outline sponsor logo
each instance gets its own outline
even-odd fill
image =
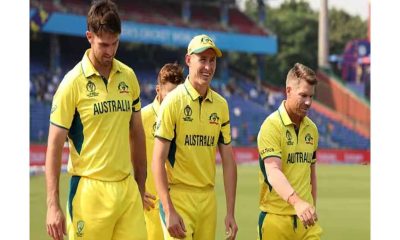
[[[307,133],[305,137],[305,141],[307,145],[308,144],[313,145],[314,144],[313,139],[311,135],[312,134]]]
[[[90,97],[94,97],[99,95],[98,91],[97,93],[96,90],[96,86],[93,82],[89,80],[87,84],[86,85],[86,89],[88,93],[87,96]]]
[[[84,233],[84,230],[85,222],[81,220],[80,219],[77,223],[77,231],[76,233],[78,237],[82,237]]]
[[[194,119],[190,116],[192,115],[192,110],[188,104],[184,109],[184,114],[186,116],[182,119],[185,121],[190,121],[190,122]]]
[[[266,153],[274,152],[274,148],[267,148],[263,149],[260,153],[260,155],[264,155]]]
[[[218,113],[212,113],[209,118],[209,123],[212,124],[218,125],[219,123],[219,118],[217,114]]]
[[[294,143],[292,140],[292,136],[289,130],[286,131],[287,145],[293,145]]]
[[[128,88],[129,89],[128,85],[124,82],[123,81],[119,83],[118,88],[119,92],[122,93],[129,93],[129,92]]]
[[[202,37],[201,39],[201,43],[206,44],[207,44],[209,43],[214,44],[212,40],[213,39],[211,39],[208,37]]]

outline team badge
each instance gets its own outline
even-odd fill
[[[314,143],[313,144],[313,139],[311,135],[312,134],[307,133],[305,137],[305,141],[307,145],[308,144],[313,145]]]
[[[89,80],[87,84],[86,83],[86,88],[88,93],[87,96],[90,97],[94,97],[99,95],[98,91],[97,93],[96,90],[96,86],[93,82]]]
[[[185,121],[190,121],[190,122],[194,119],[190,116],[192,115],[192,110],[188,104],[184,109],[184,114],[186,116],[182,119]]]
[[[292,140],[292,136],[289,130],[286,131],[287,145],[293,145],[294,143]]]
[[[209,122],[210,124],[214,124],[218,125],[219,123],[219,118],[217,114],[218,113],[212,113],[209,118]]]
[[[122,93],[129,93],[129,92],[128,88],[129,89],[128,85],[124,82],[123,81],[119,83],[118,88],[119,92]]]
[[[82,237],[84,233],[84,230],[85,222],[81,220],[80,219],[77,223],[77,231],[76,233],[78,237]]]

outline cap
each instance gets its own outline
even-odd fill
[[[203,34],[204,35],[198,35],[194,37],[193,37],[188,46],[187,53],[189,55],[195,53],[200,53],[210,48],[214,50],[216,53],[217,57],[221,57],[222,55],[222,53],[219,48],[217,48],[212,39],[208,36]]]

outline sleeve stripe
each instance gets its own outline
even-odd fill
[[[140,100],[140,97],[139,97],[132,102],[132,106],[136,105]]]
[[[60,128],[67,130],[69,130],[69,129],[60,125],[54,123],[50,121],[51,124]]]
[[[230,123],[229,119],[228,121],[222,124],[221,127],[223,127],[228,124]]]
[[[171,142],[172,140],[173,139],[168,139],[157,135],[154,137],[161,139]]]
[[[266,156],[266,157],[262,159],[262,161],[266,160],[268,158],[272,157],[276,157],[280,159],[281,159],[281,156],[275,155],[268,155],[270,156]]]
[[[232,142],[230,140],[228,143],[220,142],[218,143],[221,144],[228,145]]]

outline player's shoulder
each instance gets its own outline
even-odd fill
[[[267,116],[264,120],[261,126],[262,129],[269,128],[274,128],[276,129],[280,127],[283,123],[281,119],[280,114],[278,110],[277,110],[267,115]]]
[[[312,120],[313,119],[310,119],[307,115],[305,118],[306,123],[310,126],[308,127],[310,127],[316,131],[318,131],[318,127],[317,126]]]
[[[221,95],[217,92],[211,89],[212,93],[212,97],[213,101],[214,101],[219,104],[228,105],[228,103],[226,99]]]
[[[64,75],[64,77],[60,83],[59,89],[60,88],[61,88],[74,85],[75,84],[79,81],[83,79],[86,79],[82,70],[81,63],[82,62],[79,62],[70,70]]]
[[[274,111],[268,115],[264,121],[265,122],[269,123],[278,124],[281,122],[283,123],[283,120],[281,118],[281,114],[280,116],[279,110],[276,110]]]
[[[136,74],[133,69],[133,68],[124,63],[119,60],[118,59],[114,58],[114,63],[118,65],[119,68],[122,73],[128,75],[130,77],[132,77],[133,75],[134,80],[138,81]]]
[[[126,64],[115,58],[114,59],[115,64],[117,64],[122,71],[133,72],[133,69]]]
[[[164,99],[163,102],[170,104],[175,104],[178,102],[182,101],[185,97],[187,95],[186,90],[184,86],[184,84],[179,84],[177,87],[170,92],[168,94]]]
[[[155,113],[154,112],[152,105],[152,103],[151,103],[147,105],[141,109],[141,115],[143,123],[144,125],[148,119],[152,118]]]
[[[153,111],[152,107],[152,103],[151,103],[147,105],[141,109],[141,114],[143,117],[152,113]]]

